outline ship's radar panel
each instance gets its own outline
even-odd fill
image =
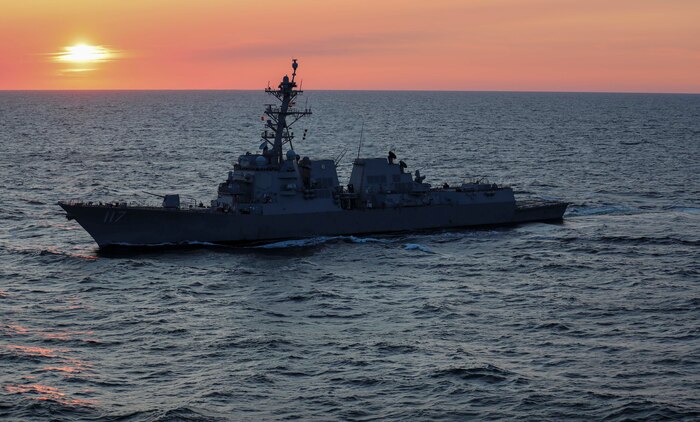
[[[271,163],[278,165],[282,163],[283,159],[283,145],[289,143],[291,149],[293,149],[292,141],[295,135],[290,130],[294,123],[303,117],[311,114],[311,110],[307,108],[302,109],[296,108],[296,99],[303,91],[295,89],[297,85],[295,81],[296,73],[298,66],[297,60],[293,58],[292,65],[293,71],[291,79],[286,74],[283,78],[277,89],[266,88],[265,92],[276,98],[280,103],[279,105],[267,104],[265,111],[265,116],[262,117],[265,122],[265,128],[261,135],[262,141],[261,148],[265,156],[269,155]]]

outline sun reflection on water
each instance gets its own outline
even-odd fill
[[[8,334],[13,335],[23,335],[28,333],[29,331],[27,328],[17,324],[8,324],[7,327]]]
[[[90,338],[85,338],[85,336],[91,336],[95,334],[94,331],[71,330],[59,331],[60,330],[51,331],[33,330],[18,324],[9,324],[1,328],[3,332],[10,337],[24,335],[35,335],[44,340],[51,340],[64,341],[79,340],[84,342],[97,343],[97,340]],[[61,310],[70,310],[81,309],[85,307],[79,305],[68,305],[60,307]]]
[[[97,400],[91,399],[82,399],[74,398],[54,387],[37,383],[35,384],[27,384],[23,385],[17,384],[10,384],[5,386],[5,390],[10,394],[20,394],[25,395],[33,399],[41,401],[51,401],[68,406],[95,407],[97,404]]]
[[[56,353],[62,350],[58,349],[54,349],[35,346],[9,345],[4,345],[3,347],[10,350],[22,355],[40,357],[53,358],[58,357]]]
[[[73,379],[80,374],[80,379],[90,379],[93,365],[83,360],[66,355],[69,349],[10,344],[1,346],[19,356],[25,356],[45,359],[51,363],[41,367],[40,375],[25,375],[18,378],[28,381],[28,384],[7,384],[4,388],[8,393],[22,395],[34,400],[55,402],[67,406],[96,407],[98,400],[76,398],[61,390],[57,387],[44,384],[42,378],[50,377],[53,372],[63,374],[64,379]],[[31,331],[21,326],[10,326],[16,331],[26,334]]]

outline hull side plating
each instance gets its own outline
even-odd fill
[[[193,243],[249,243],[282,239],[335,235],[351,235],[494,225],[503,225],[536,221],[549,221],[561,219],[567,204],[553,203],[525,209],[515,208],[506,204],[442,205],[388,209],[327,211],[315,213],[264,215],[223,213],[206,210],[169,210],[160,208],[112,207],[61,204],[69,218],[75,219],[94,239],[100,247],[158,245]]]

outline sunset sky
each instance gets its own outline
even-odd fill
[[[700,0],[295,0],[217,0],[195,1],[173,0],[0,0],[0,89],[259,89],[288,70],[291,57],[300,59],[300,75],[309,89],[494,90],[551,91],[681,92],[700,93]]]

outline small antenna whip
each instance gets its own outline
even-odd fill
[[[360,139],[358,147],[357,159],[359,159],[362,146],[363,142],[364,123],[364,122],[364,118],[362,121]]]
[[[336,158],[334,161],[336,168],[340,162],[343,158],[347,152],[348,150],[346,147]]]

